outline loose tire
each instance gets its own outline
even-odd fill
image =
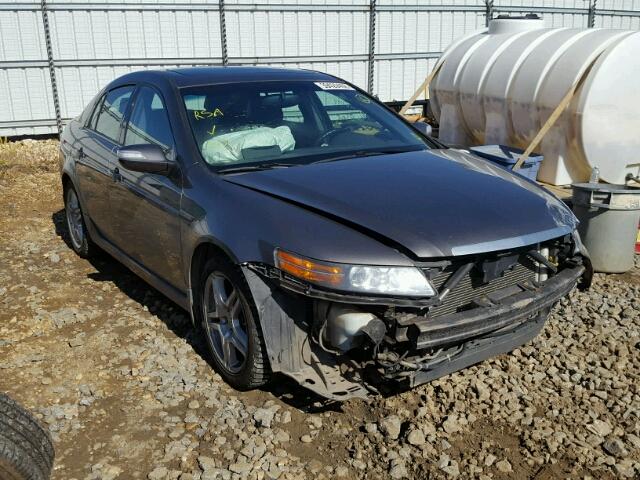
[[[6,395],[0,393],[0,480],[45,480],[50,478],[54,457],[54,447],[49,433],[35,420],[31,414]]]
[[[196,320],[205,336],[214,367],[224,380],[237,390],[250,390],[263,385],[269,381],[270,373],[267,355],[258,321],[258,314],[250,291],[244,276],[237,266],[224,257],[217,256],[208,260],[202,269],[198,285],[195,308]]]
[[[65,203],[65,216],[70,238],[70,242],[73,249],[81,258],[90,258],[95,253],[96,247],[90,237],[86,226],[85,217],[80,204],[76,190],[73,186],[68,186],[65,191],[64,197]]]

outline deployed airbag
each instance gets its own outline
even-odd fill
[[[203,155],[206,162],[213,165],[218,164],[223,164],[247,161],[252,160],[243,156],[243,150],[271,147],[279,147],[281,153],[293,150],[295,146],[295,140],[288,125],[274,128],[264,127],[259,127],[247,130],[232,132],[216,136],[204,142],[202,150]]]

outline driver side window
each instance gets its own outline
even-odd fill
[[[154,144],[166,149],[171,148],[174,144],[173,137],[170,126],[167,112],[161,97],[150,87],[142,86],[136,96],[133,110],[127,126],[124,145]]]

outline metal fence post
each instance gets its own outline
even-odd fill
[[[221,46],[222,64],[227,66],[228,62],[227,36],[226,28],[225,9],[225,5],[224,0],[219,0],[219,10],[220,24]]]
[[[41,0],[41,11],[43,22],[45,42],[48,60],[48,64],[54,108],[56,117],[56,123],[59,136],[61,136],[63,129],[60,105],[53,54],[50,30],[46,0]]]
[[[494,2],[493,0],[485,0],[485,24],[488,28],[490,20],[493,18]]]
[[[370,0],[369,25],[369,40],[368,63],[368,86],[367,91],[373,95],[374,85],[375,50],[375,41],[376,19],[376,0]]]
[[[595,26],[596,8],[597,0],[590,0],[589,2],[588,17],[588,27],[590,28],[594,28]]]

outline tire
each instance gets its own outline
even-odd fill
[[[224,256],[216,256],[207,261],[201,271],[196,294],[196,303],[194,310],[197,324],[204,335],[214,368],[230,386],[238,390],[244,391],[257,388],[267,383],[271,374],[263,337],[258,322],[258,313],[246,280],[240,269]],[[223,286],[229,301],[226,307],[218,306],[225,295],[214,295],[214,285]],[[234,348],[235,355],[229,355],[237,360],[236,364],[227,360],[225,348]],[[227,334],[231,335],[226,342],[221,343],[221,338]],[[241,329],[246,335],[246,343],[242,342]],[[244,348],[244,356],[241,349],[235,346],[241,344]],[[223,321],[225,314],[228,318]],[[222,313],[218,317],[218,310]],[[234,298],[233,291],[237,292]]]
[[[82,258],[89,258],[95,255],[97,248],[91,239],[86,225],[84,212],[82,210],[76,190],[71,184],[64,190],[65,217],[70,239],[71,248]]]
[[[0,480],[45,480],[50,478],[54,457],[54,449],[50,434],[35,419],[30,413],[4,394],[0,394]]]

